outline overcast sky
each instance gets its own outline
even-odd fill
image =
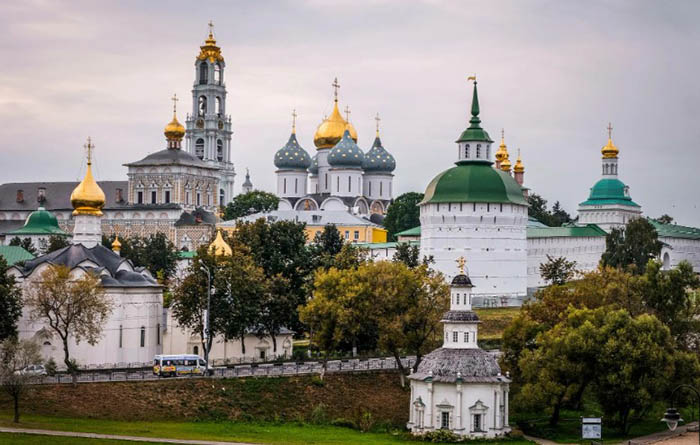
[[[350,105],[361,148],[368,150],[374,137],[374,114],[380,113],[383,144],[396,158],[395,191],[422,191],[432,178],[455,162],[455,140],[467,124],[471,88],[465,78],[474,73],[478,75],[483,127],[497,140],[503,126],[512,161],[522,149],[526,185],[552,203],[558,199],[571,214],[600,176],[600,149],[606,142],[608,121],[614,125],[613,139],[620,150],[620,175],[647,216],[670,213],[679,223],[700,226],[700,146],[700,90],[697,80],[700,49],[700,1],[409,1],[405,0],[345,1],[125,1],[120,2],[27,0],[2,2],[0,9],[0,182],[78,179],[84,170],[83,143],[89,134],[96,144],[96,175],[99,180],[127,179],[124,164],[166,147],[162,131],[171,116],[171,95],[178,93],[181,122],[190,110],[195,60],[211,19],[226,62],[227,107],[233,121],[233,159],[239,174],[236,191],[248,166],[255,187],[274,192],[273,154],[287,141],[291,126],[291,110],[297,108],[299,143],[313,155],[313,133],[324,115],[331,111],[333,77],[339,78],[341,107]]]

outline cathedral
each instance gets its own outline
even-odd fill
[[[232,119],[226,113],[226,88],[224,80],[225,61],[213,34],[210,22],[210,31],[195,60],[195,80],[192,89],[192,112],[187,114],[185,127],[177,120],[176,109],[177,97],[173,97],[173,118],[164,128],[165,146],[136,161],[123,164],[128,169],[126,181],[98,181],[105,194],[104,217],[100,220],[102,234],[126,237],[133,235],[146,236],[160,232],[165,233],[178,249],[193,250],[210,239],[218,219],[219,207],[231,201],[235,195],[234,186],[235,172],[231,154]],[[51,213],[58,223],[60,234],[72,234],[76,223],[68,197],[78,182],[26,182],[0,184],[0,244],[7,244],[14,236],[27,237],[38,240],[51,235],[41,231],[35,233],[35,224],[25,227],[30,215],[35,214],[34,220],[39,220],[38,208]],[[252,189],[250,178],[247,174],[243,189]]]

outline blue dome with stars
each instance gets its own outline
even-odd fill
[[[311,166],[308,168],[308,172],[313,175],[318,175],[319,171],[318,158],[318,154],[315,154],[312,159]]]
[[[341,140],[332,148],[328,156],[328,162],[331,167],[361,168],[364,161],[364,153],[358,146],[351,137],[349,131],[346,129]]]
[[[363,168],[366,172],[385,173],[389,173],[393,172],[396,166],[395,158],[382,146],[379,136],[377,136],[371,149],[365,154],[365,158],[363,164]]]
[[[274,165],[280,169],[292,169],[307,170],[311,165],[311,158],[307,151],[300,146],[296,138],[296,135],[293,131],[288,141],[275,155],[274,160]]]

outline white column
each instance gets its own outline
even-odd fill
[[[462,387],[461,383],[458,383],[457,386],[458,404],[457,409],[457,416],[455,428],[457,430],[464,430],[463,425],[462,414],[463,410],[462,403]]]
[[[427,427],[433,430],[434,426],[433,405],[433,385],[432,381],[428,383],[428,401],[427,406],[428,410],[427,415],[428,419],[428,423]]]

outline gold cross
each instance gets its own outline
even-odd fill
[[[609,136],[609,139],[611,139],[611,136],[613,128],[610,122],[609,123],[609,124],[607,128]]]
[[[350,109],[349,106],[346,106],[344,112],[345,110],[346,116],[346,121],[349,122]]]
[[[94,146],[91,141],[91,138],[88,136],[86,144],[84,146],[87,151],[87,164],[91,166],[92,151],[94,148]]]
[[[332,85],[334,89],[334,93],[335,101],[336,103],[338,100],[338,90],[340,87],[337,77],[336,77]]]
[[[177,97],[175,93],[171,99],[173,102],[173,108],[174,116],[176,113],[176,103],[179,99]]]
[[[374,118],[376,122],[376,136],[379,137],[379,123],[381,119],[380,118],[378,112]]]
[[[210,20],[208,24],[209,28],[209,36],[212,37],[213,35],[213,28],[214,26],[212,20]]]
[[[502,128],[501,132],[502,140],[504,140],[504,128]]]
[[[466,262],[466,259],[462,256],[456,260],[460,271],[460,274],[464,274],[464,270]]]
[[[296,119],[298,115],[297,114],[294,108],[292,113],[293,121],[293,125],[292,132],[295,133],[296,131]]]

